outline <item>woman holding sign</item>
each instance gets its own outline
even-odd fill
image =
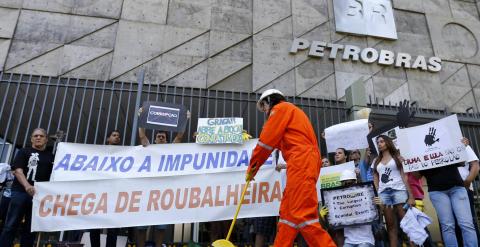
[[[410,205],[415,205],[415,201],[408,183],[408,179],[403,170],[398,150],[395,147],[392,141],[388,136],[381,135],[376,138],[376,140],[379,152],[379,156],[375,160],[372,165],[374,172],[374,184],[384,205],[384,212],[389,238],[390,246],[394,247],[398,246],[398,227],[395,220],[395,213],[399,223],[405,214],[403,207],[407,200]]]
[[[248,181],[253,179],[261,165],[263,165],[274,149],[279,149],[287,163],[287,181],[280,208],[280,219],[278,225],[278,231],[275,239],[274,246],[292,246],[298,231],[302,234],[309,246],[320,246],[329,247],[335,245],[328,233],[320,226],[318,212],[316,185],[321,167],[321,159],[317,141],[313,128],[307,116],[301,109],[286,101],[284,96],[279,90],[269,89],[264,92],[257,103],[258,109],[269,116],[260,135],[258,143],[253,152],[245,179]]]

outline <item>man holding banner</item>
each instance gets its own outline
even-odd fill
[[[275,148],[280,149],[287,163],[287,184],[284,191],[280,209],[280,217],[277,235],[273,246],[292,246],[298,231],[302,234],[309,246],[336,246],[331,238],[319,223],[316,186],[321,166],[321,159],[316,137],[312,126],[306,114],[300,109],[292,104],[287,102],[283,94],[279,90],[269,89],[264,92],[257,103],[257,108],[268,115],[268,119],[263,127],[258,143],[254,150],[246,175],[246,180],[252,180],[271,153]]]
[[[0,246],[5,247],[12,246],[17,228],[24,218],[23,228],[21,235],[21,246],[33,246],[35,234],[31,232],[32,204],[32,197],[36,192],[34,185],[35,182],[49,181],[52,170],[54,158],[51,151],[46,150],[47,138],[47,132],[41,128],[36,128],[31,135],[31,147],[21,149],[17,154],[10,168],[14,171],[15,178],[12,185],[11,199],[6,218],[6,221],[0,239]]]

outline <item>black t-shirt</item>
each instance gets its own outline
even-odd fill
[[[32,185],[36,182],[49,181],[53,166],[54,157],[52,153],[46,150],[42,151],[37,150],[33,148],[22,148],[17,154],[10,169],[14,170],[18,168],[22,168],[25,176],[30,184]],[[12,190],[21,191],[25,191],[23,185],[15,178],[12,185]]]
[[[420,171],[420,174],[424,176],[426,179],[428,187],[428,191],[443,191],[448,190],[456,186],[464,186],[464,184],[457,167],[461,164],[455,164],[432,169]]]

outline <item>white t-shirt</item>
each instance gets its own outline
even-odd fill
[[[470,146],[467,146],[465,150],[466,151],[467,159],[464,165],[465,166],[458,167],[458,170],[462,178],[462,180],[464,180],[468,177],[470,170],[469,172],[470,165],[469,163],[473,161],[477,161],[479,160],[477,156],[473,150]],[[473,190],[473,184],[471,184],[469,188],[471,190]]]
[[[379,188],[378,193],[380,193],[387,188],[389,188],[397,190],[406,190],[406,187],[401,176],[401,174],[397,167],[394,159],[392,158],[385,166],[381,161],[377,166],[377,170],[379,177]],[[376,161],[374,160],[371,167],[374,168],[374,165]]]
[[[375,242],[372,230],[372,226],[370,225],[363,225],[361,226],[355,226],[345,227],[344,230],[345,243],[348,244],[356,245],[364,243],[369,243],[373,245],[375,244]]]

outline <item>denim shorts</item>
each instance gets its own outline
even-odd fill
[[[397,190],[389,188],[385,188],[379,195],[384,205],[389,206],[391,206],[399,204],[403,204],[407,202],[408,198],[408,194],[406,190]]]

